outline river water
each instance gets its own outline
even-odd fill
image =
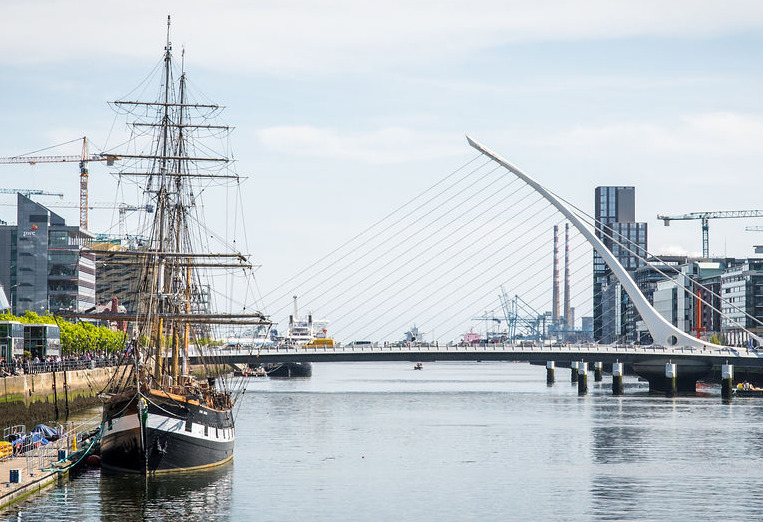
[[[521,363],[427,363],[422,371],[414,371],[412,363],[316,363],[310,379],[281,380],[251,377],[237,415],[237,438],[234,462],[211,472],[174,475],[146,479],[110,477],[92,469],[0,514],[10,520],[118,521],[143,520],[225,521],[252,520],[396,520],[705,520],[718,518],[755,520],[763,518],[763,399],[746,398],[723,404],[718,387],[709,387],[699,394],[671,399],[648,393],[647,385],[627,376],[625,396],[611,396],[611,377],[595,384],[591,373],[588,396],[579,397],[566,369],[557,369],[557,384],[546,387],[545,368]]]

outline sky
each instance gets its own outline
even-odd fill
[[[655,215],[702,211],[759,209],[763,189],[763,4],[756,1],[651,0],[429,1],[423,0],[235,1],[0,1],[0,156],[14,156],[88,135],[94,149],[113,145],[113,113],[106,102],[125,97],[160,61],[166,35],[166,15],[171,14],[173,50],[185,49],[185,63],[194,86],[226,107],[225,120],[236,128],[232,143],[239,173],[248,177],[243,190],[258,281],[263,294],[474,157],[464,138],[467,133],[569,200],[592,212],[594,188],[600,185],[635,185],[638,220],[649,223],[649,251],[660,254],[700,254],[701,236],[699,221],[676,222],[665,228]],[[67,201],[77,201],[78,170],[74,164],[1,167],[0,178],[5,188],[39,188],[64,193]],[[710,254],[748,258],[763,234],[744,231],[760,221],[731,219],[710,221]],[[90,201],[114,201],[114,180],[103,165],[91,164]],[[92,211],[93,229],[113,227],[114,211]],[[14,221],[13,197],[0,195],[0,220]],[[77,209],[58,210],[68,221],[77,222]],[[79,154],[76,142],[55,154]]]

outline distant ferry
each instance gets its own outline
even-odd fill
[[[311,349],[322,347],[334,347],[334,340],[327,337],[327,321],[313,321],[312,314],[308,314],[307,319],[300,319],[298,313],[297,296],[293,296],[294,312],[290,317],[287,334],[279,344],[281,346]],[[308,362],[290,362],[286,363],[274,363],[265,365],[265,369],[270,377],[309,377],[312,373],[312,365]]]

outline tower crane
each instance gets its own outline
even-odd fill
[[[709,258],[709,220],[721,218],[756,218],[763,217],[763,210],[740,210],[738,211],[722,211],[700,212],[695,212],[682,215],[670,216],[658,215],[657,218],[664,221],[665,226],[669,226],[670,221],[681,220],[701,220],[702,226],[702,242],[703,258]]]
[[[63,193],[58,193],[50,192],[42,190],[34,189],[8,189],[0,188],[0,193],[7,194],[14,194],[19,193],[25,196],[35,195],[50,196],[58,196],[59,198],[63,198]]]
[[[124,203],[120,203],[116,204],[108,202],[94,202],[87,205],[86,209],[118,209],[119,215],[119,234],[120,238],[126,237],[125,226],[125,220],[128,212],[143,211],[150,214],[154,212],[154,207],[151,203],[141,206],[137,206]],[[46,207],[55,208],[78,208],[77,204],[73,202],[59,202],[46,205]]]
[[[113,165],[113,162],[119,160],[117,156],[105,154],[88,154],[87,137],[82,137],[82,151],[80,155],[57,155],[37,156],[25,155],[9,157],[0,157],[0,164],[19,164],[26,163],[33,165],[40,163],[79,162],[80,172],[80,189],[79,194],[80,200],[79,204],[80,214],[80,227],[84,229],[88,229],[88,162],[93,161],[106,161],[108,166]]]

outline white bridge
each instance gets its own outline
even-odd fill
[[[650,346],[585,344],[527,346],[523,344],[451,345],[420,344],[409,346],[384,343],[327,347],[265,347],[252,349],[251,353],[233,353],[222,350],[215,354],[221,362],[238,363],[270,363],[344,361],[526,361],[533,363],[546,363],[551,370],[557,361],[563,365],[570,363],[574,367],[578,362],[615,364],[619,371],[622,362],[632,366],[636,373],[649,380],[651,389],[663,389],[668,386],[684,390],[693,390],[697,380],[710,373],[714,368],[723,367],[724,377],[731,375],[726,381],[733,381],[733,366],[750,369],[763,367],[763,356],[754,350],[714,344],[691,335],[673,325],[652,307],[628,272],[597,235],[593,226],[582,218],[578,211],[519,169],[484,146],[467,136],[469,145],[533,189],[572,224],[608,266],[627,293],[655,343]],[[751,331],[746,330],[750,338],[763,347],[763,339]],[[666,377],[672,378],[672,384],[666,384]]]
[[[431,344],[407,345],[389,345],[375,343],[371,344],[308,348],[302,347],[269,346],[253,349],[249,347],[208,348],[203,350],[205,360],[212,359],[217,362],[231,364],[281,363],[290,362],[348,362],[393,361],[427,362],[438,361],[524,361],[544,364],[548,361],[569,362],[639,363],[658,358],[680,363],[689,359],[715,366],[726,364],[749,368],[763,368],[763,351],[729,347],[718,348],[677,346],[671,347],[657,345],[577,344],[546,346],[528,346],[520,344],[503,343],[475,345],[437,345]],[[190,358],[191,364],[201,363],[201,359],[192,351]]]

